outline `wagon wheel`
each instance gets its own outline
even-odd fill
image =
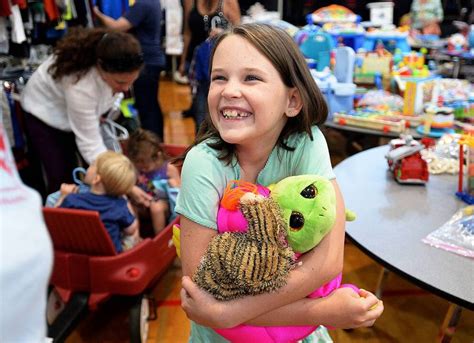
[[[47,305],[46,313],[47,317],[47,323],[48,325],[52,325],[55,320],[64,309],[66,305],[59,295],[54,287],[50,287],[48,292]]]
[[[130,343],[143,343],[147,342],[148,337],[149,323],[148,321],[150,312],[150,307],[148,298],[144,294],[138,296],[136,300],[133,304],[129,314],[130,328]]]

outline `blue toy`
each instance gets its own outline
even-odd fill
[[[328,34],[320,30],[318,31],[308,31],[306,35],[302,36],[301,39],[300,49],[304,56],[313,60],[316,61],[316,71],[323,71],[325,68],[330,66],[330,57],[333,46],[332,37]]]

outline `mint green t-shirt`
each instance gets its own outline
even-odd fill
[[[218,152],[208,146],[205,141],[190,149],[185,159],[181,173],[182,183],[175,210],[179,214],[205,227],[217,230],[216,220],[219,202],[227,185],[230,181],[240,179],[240,168],[237,161],[228,165],[218,159]],[[335,178],[331,165],[327,144],[325,139],[319,128],[315,126],[312,128],[313,140],[305,133],[294,134],[288,140],[287,145],[296,149],[293,151],[289,151],[275,146],[265,165],[258,175],[257,183],[266,186],[277,182],[288,176],[308,174],[317,174],[330,179]],[[212,329],[192,323],[190,342],[214,343],[227,342]]]
[[[236,161],[228,165],[218,159],[218,152],[208,146],[206,142],[202,142],[189,151],[184,162],[181,175],[182,183],[176,206],[176,212],[203,226],[217,230],[216,222],[218,205],[227,184],[231,181],[240,179],[240,167]],[[257,177],[257,183],[266,186],[275,183],[288,176],[308,174],[317,174],[330,179],[335,178],[331,165],[327,144],[325,138],[317,126],[312,128],[313,142],[306,133],[295,134],[288,139],[288,146],[295,147],[295,151],[288,151],[278,147],[274,148],[266,164]]]

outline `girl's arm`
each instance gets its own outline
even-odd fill
[[[77,193],[78,189],[78,186],[74,184],[70,184],[63,183],[60,187],[60,195],[54,207],[60,207],[64,200],[66,196],[72,193]]]
[[[343,329],[372,326],[377,318],[381,315],[384,309],[383,302],[378,300],[372,293],[361,289],[358,294],[348,288],[341,288],[336,290],[327,297],[314,299],[305,298],[270,312],[245,324],[257,326],[291,326],[306,325],[311,326],[324,325]],[[182,306],[189,318],[196,321],[200,324],[211,327],[232,327],[233,323],[221,321],[219,323],[208,321],[200,322],[193,318],[202,318],[201,312],[218,309],[224,317],[226,313],[222,306],[223,302],[216,301],[210,294],[201,291],[188,277],[183,277],[183,288],[181,292]],[[205,308],[194,306],[196,300],[207,303]]]
[[[215,306],[208,306],[206,297],[197,297],[187,304],[186,312],[191,314],[190,319],[200,323],[210,323],[215,327],[232,327],[258,317],[266,313],[304,298],[310,293],[335,277],[342,271],[345,222],[345,211],[342,196],[336,181],[332,181],[335,188],[337,201],[337,215],[336,222],[332,230],[321,242],[317,247],[305,254],[302,258],[303,264],[291,271],[286,285],[276,292],[247,297],[225,302],[220,302]],[[183,266],[183,274],[191,277],[198,265],[206,249],[209,242],[216,232],[205,228],[193,222],[186,218],[182,218],[181,225],[181,247]],[[286,315],[291,318],[292,313]],[[206,292],[198,290],[201,294]]]
[[[224,6],[223,8],[224,12],[224,16],[229,20],[232,25],[237,25],[240,23],[241,17],[240,12],[240,8],[239,4],[237,0],[228,0],[224,2]]]
[[[127,207],[130,212],[135,218],[133,222],[127,227],[122,231],[128,236],[134,235],[139,232],[139,223],[137,219],[137,215],[130,202],[128,200],[127,203]]]
[[[135,219],[130,226],[129,226],[122,231],[128,236],[134,235],[138,232],[139,228],[139,224],[137,219]]]
[[[180,173],[177,167],[174,165],[170,163],[168,163],[167,169],[167,173],[168,181],[169,185],[174,188],[179,188],[181,185],[181,180]]]
[[[135,204],[141,205],[147,208],[150,206],[152,200],[152,196],[148,194],[138,186],[134,185],[132,189],[127,195],[127,196],[133,200]]]

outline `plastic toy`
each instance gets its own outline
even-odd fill
[[[422,241],[432,246],[464,256],[471,258],[474,258],[474,206],[467,206],[458,210],[447,222],[424,238]]]
[[[333,74],[328,68],[320,72],[313,70],[310,70],[318,86],[325,97],[329,108],[329,116],[331,119],[333,112],[348,111],[353,110],[354,102],[354,97],[356,89],[356,85],[352,82],[353,76],[353,68],[355,60],[355,54],[352,48],[343,46],[339,46],[335,51],[336,61]]]
[[[471,54],[474,54],[474,25],[470,25],[468,35],[468,42]]]
[[[382,88],[382,83],[385,79],[388,84],[392,73],[393,61],[393,55],[385,49],[377,49],[373,52],[361,52],[357,54],[357,59],[354,76],[354,82],[361,84],[377,84],[377,78],[382,78],[381,82],[378,88]]]
[[[331,35],[335,45],[342,45],[347,46],[352,48],[356,51],[362,47],[364,41],[365,31],[363,27],[360,24],[348,22],[330,22],[323,25],[322,29],[327,32]]]
[[[402,28],[397,29],[384,30],[376,29],[370,30],[365,34],[365,38],[362,47],[366,51],[373,51],[376,47],[378,42],[382,42],[387,49],[392,52],[397,48],[404,52],[410,52],[411,50],[407,40],[408,36],[408,31],[406,31]],[[389,47],[393,45],[393,50]]]
[[[459,151],[459,168],[458,189],[456,194],[460,199],[469,204],[474,204],[474,134],[467,135],[463,135],[459,142],[460,146]]]
[[[359,23],[361,17],[355,14],[347,8],[339,5],[331,5],[329,6],[323,7],[308,15],[307,20],[308,23],[323,24],[323,30],[329,33],[332,37],[334,46],[340,45],[341,41],[343,45],[348,46],[357,51],[363,45],[365,30]]]
[[[319,30],[320,31],[308,31],[298,39],[301,41],[299,46],[301,51],[305,57],[313,60],[316,64],[316,70],[321,71],[330,66],[330,55],[333,48],[333,44],[331,36],[323,31]]]
[[[450,52],[463,52],[467,50],[468,50],[468,42],[466,38],[463,34],[459,33],[455,33],[448,38],[447,43],[447,50]]]
[[[360,21],[360,17],[347,8],[339,5],[331,5],[329,6],[323,7],[319,9],[308,15],[310,20],[315,23],[340,22],[351,22],[355,23]]]
[[[153,288],[159,278],[173,261],[176,255],[176,249],[169,245],[173,225],[179,223],[179,216],[154,238],[146,238],[135,247],[117,255],[113,244],[97,212],[56,208],[44,208],[45,221],[52,239],[54,250],[54,266],[50,281],[51,289],[48,299],[47,315],[48,319],[48,336],[59,342],[64,341],[78,323],[80,317],[87,309],[94,310],[104,301],[114,295],[129,295],[132,305],[130,312],[130,342],[145,342],[148,334],[148,320],[156,318],[156,314],[153,299],[146,295],[147,291]],[[165,150],[172,156],[182,153],[186,147],[171,146],[169,150],[165,144]]]
[[[400,133],[404,132],[409,124],[407,122],[402,116],[391,116],[389,112],[382,112],[374,110],[358,108],[359,109],[345,113],[334,113],[333,121],[337,124],[344,126],[345,125],[377,130],[387,133],[391,132]]]
[[[408,115],[414,115],[421,114],[423,110],[423,90],[424,84],[438,78],[438,76],[418,77],[404,77],[395,73],[393,78],[397,83],[399,87],[403,92],[404,100],[403,114]]]
[[[366,7],[370,9],[370,21],[371,25],[375,26],[379,26],[390,25],[393,23],[393,11],[394,3],[390,2],[374,2],[372,3],[368,3]]]
[[[424,149],[424,145],[423,145],[409,137],[405,139],[392,140],[390,145],[391,149],[386,156],[390,171],[392,171],[394,177],[397,182],[404,184],[425,184],[429,178],[428,166],[426,161],[421,156],[420,151]]]

